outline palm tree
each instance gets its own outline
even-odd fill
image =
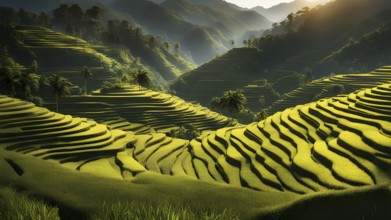
[[[88,66],[84,66],[83,70],[81,72],[81,76],[83,77],[84,81],[84,95],[87,95],[88,91],[87,93],[87,79],[92,78],[92,74],[93,75],[89,70],[87,67]]]
[[[52,74],[50,78],[50,84],[53,90],[53,93],[56,99],[56,110],[58,113],[58,107],[59,101],[60,99],[70,95],[71,94],[70,90],[72,85],[67,79],[63,77],[58,74]]]
[[[171,46],[169,42],[167,41],[165,41],[163,45],[164,49],[167,51],[169,51]]]
[[[30,74],[29,72],[25,72],[21,74],[19,84],[20,84],[21,98],[30,100],[32,96],[32,91],[36,91],[39,89],[40,83],[40,77],[36,74]]]
[[[234,40],[230,40],[230,43],[233,48],[235,44],[235,41]]]
[[[232,90],[226,91],[220,100],[220,108],[225,109],[229,109],[227,110],[231,113],[229,114],[237,114],[243,110],[247,100],[246,96],[243,94],[243,90],[236,89],[238,90]]]
[[[213,110],[217,109],[221,109],[221,97],[213,97],[210,104]]]
[[[6,95],[10,96],[11,97],[15,96],[17,91],[17,88],[21,86],[20,81],[21,76],[19,72],[17,72],[13,71],[10,67],[1,67],[0,72],[0,91],[1,91]]]
[[[180,45],[177,41],[174,46],[174,48],[177,56],[179,54],[180,46]]]
[[[150,87],[152,83],[150,77],[149,78],[149,73],[148,71],[144,69],[144,70],[139,69],[134,78],[135,78],[135,80],[139,86],[139,87],[141,91],[141,86],[146,87],[146,88]]]

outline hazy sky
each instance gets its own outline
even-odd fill
[[[230,2],[242,7],[247,8],[252,8],[256,6],[262,6],[266,8],[268,8],[274,5],[276,5],[283,2],[291,2],[294,0],[226,0],[224,1]]]

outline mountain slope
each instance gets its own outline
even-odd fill
[[[329,74],[332,70],[317,71],[314,67],[318,62],[341,48],[348,42],[350,37],[357,37],[375,29],[384,21],[374,22],[365,22],[366,17],[376,18],[386,8],[391,8],[389,1],[383,0],[370,1],[368,0],[352,1],[337,0],[326,5],[307,11],[303,11],[293,16],[292,20],[286,20],[281,26],[287,27],[287,33],[280,35],[269,34],[264,37],[252,40],[250,46],[257,47],[259,51],[257,56],[244,55],[236,49],[227,53],[230,57],[228,62],[222,62],[226,56],[222,56],[182,76],[178,81],[173,84],[173,88],[178,90],[178,95],[189,100],[194,100],[206,104],[215,96],[220,96],[228,89],[243,89],[247,86],[252,85],[263,86],[257,81],[266,79],[280,95],[299,87],[305,78],[311,73],[311,77],[320,78]],[[234,74],[245,74],[250,69],[251,74],[236,81],[238,78],[230,78]],[[277,100],[278,97],[273,97],[261,92],[258,95],[258,99],[262,96],[271,99],[269,103]],[[369,59],[378,60],[384,60],[379,54]],[[259,103],[253,106],[254,110],[259,111],[262,107]],[[247,58],[246,62],[239,62],[235,64],[235,60],[241,60],[243,56]],[[184,82],[191,82],[188,87]],[[210,84],[206,87],[206,80]],[[258,91],[263,91],[260,87]]]
[[[274,22],[279,22],[283,20],[287,17],[288,14],[296,12],[304,7],[313,7],[319,4],[323,4],[328,2],[331,0],[318,0],[314,1],[304,0],[294,0],[294,1],[287,3],[281,3],[272,7],[268,8],[265,8],[261,6],[258,6],[251,9],[266,17],[270,20]]]
[[[352,72],[357,71],[363,71],[377,67],[391,62],[391,58],[389,55],[391,52],[391,45],[388,39],[390,39],[391,35],[391,21],[385,25],[374,31],[360,38],[356,41],[351,42],[329,56],[320,61],[315,67],[316,71],[322,72],[326,71],[339,72],[348,71]]]
[[[186,21],[178,14],[171,10],[169,10],[162,6],[149,1],[137,0],[131,2],[123,0],[115,0],[110,6],[119,12],[126,13],[133,17],[137,23],[143,26],[146,31],[155,35],[165,36],[171,42],[179,41],[181,48],[189,49],[192,46],[187,43],[191,40],[187,40],[187,33],[200,28],[205,32],[209,33],[208,36],[214,37],[201,39],[208,43],[206,44],[201,44],[197,46],[207,53],[201,55],[197,54],[192,54],[192,51],[183,51],[183,53],[189,53],[191,58],[198,64],[203,63],[222,52],[214,47],[216,46],[210,47],[210,45],[215,45],[217,41],[220,44],[224,44],[221,39],[215,38],[213,32],[209,32],[208,30]]]
[[[259,30],[269,28],[271,24],[266,18],[252,11],[242,10],[237,10],[232,8],[231,5],[222,1],[210,1],[200,2],[196,1],[192,3],[185,0],[168,0],[162,3],[163,6],[176,12],[186,19],[189,22],[203,26],[210,26],[215,28],[228,35],[227,38],[236,40],[247,31],[254,30]],[[219,2],[218,7],[216,7],[216,2]]]

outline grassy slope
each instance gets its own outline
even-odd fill
[[[284,201],[289,201],[297,197],[294,194],[280,193],[255,192],[251,190],[226,186],[212,184],[179,177],[162,176],[154,174],[144,174],[137,176],[133,181],[129,182],[97,177],[93,175],[78,173],[49,162],[0,149],[2,171],[0,174],[1,183],[12,183],[14,186],[24,188],[27,193],[32,194],[39,195],[57,204],[60,209],[60,216],[66,214],[61,212],[68,209],[68,211],[74,210],[93,213],[102,206],[104,201],[107,204],[112,204],[119,201],[124,202],[136,202],[148,204],[156,204],[166,201],[175,204],[183,204],[196,208],[201,206],[212,210],[221,211],[227,208],[234,213],[239,213],[243,217],[252,215],[258,208],[263,207],[274,206]],[[23,175],[17,176],[11,167],[4,162],[4,158],[10,159],[24,171]],[[73,212],[73,215],[82,214]]]
[[[30,198],[23,194],[17,192],[13,189],[9,187],[0,187],[0,218],[4,220],[21,219],[35,219],[56,220],[60,219],[58,215],[58,209],[50,206],[44,202],[35,198]]]

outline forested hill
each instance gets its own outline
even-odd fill
[[[237,40],[246,32],[250,30],[258,30],[265,29],[271,26],[271,22],[264,17],[252,11],[242,11],[239,7],[235,7],[222,1],[204,1],[199,4],[199,2],[193,1],[174,0],[166,1],[161,4],[157,4],[151,1],[139,0],[130,1],[120,0],[115,0],[109,5],[114,9],[120,12],[128,14],[132,17],[149,32],[155,35],[159,35],[171,41],[179,41],[183,50],[183,55],[187,54],[191,58],[198,64],[202,64],[223,53],[232,47],[231,42]],[[194,44],[194,35],[198,40]]]
[[[191,100],[195,100],[207,105],[216,94],[222,95],[227,89],[244,89],[245,93],[251,88],[258,88],[258,98],[267,97],[261,89],[266,78],[272,89],[282,95],[299,86],[309,80],[325,76],[336,70],[350,72],[346,69],[319,69],[315,68],[320,61],[334,54],[335,60],[339,51],[357,41],[369,51],[374,45],[378,45],[373,48],[383,47],[379,53],[375,52],[370,53],[373,57],[361,55],[359,61],[365,69],[355,68],[354,71],[364,71],[368,70],[365,64],[378,65],[391,62],[389,56],[385,56],[389,44],[383,44],[380,37],[369,37],[359,40],[364,36],[379,28],[379,33],[384,31],[380,28],[388,22],[390,16],[387,12],[391,6],[391,2],[384,0],[377,0],[373,1],[367,0],[338,0],[312,9],[306,8],[290,15],[272,29],[267,31],[263,37],[247,41],[247,47],[259,49],[257,59],[247,54],[250,58],[240,61],[220,63],[225,56],[217,58],[209,63],[208,66],[202,66],[182,76],[172,87],[177,90],[177,94]],[[226,86],[221,87],[219,79],[230,80],[230,76],[246,73],[246,84],[238,87],[237,82],[231,83],[226,82]],[[230,60],[242,60],[244,51],[234,49],[228,53]],[[205,88],[192,86],[182,86],[189,82],[193,85],[201,84],[207,81],[209,88],[213,88],[214,93],[204,92]],[[356,54],[347,61],[351,63],[360,55]],[[375,63],[369,60],[378,60],[382,63]],[[258,103],[258,111],[262,106]],[[286,79],[291,83],[285,84]],[[215,74],[210,74],[211,70]],[[289,85],[288,87],[281,85]]]
[[[31,11],[37,13],[43,12],[51,14],[52,10],[62,4],[79,4],[84,10],[95,5],[106,10],[104,15],[105,21],[110,20],[126,20],[135,27],[139,27],[149,34],[156,36],[163,41],[167,41],[173,45],[178,42],[180,49],[179,53],[188,60],[198,64],[202,64],[225,52],[233,46],[232,42],[238,45],[242,45],[242,36],[250,31],[260,31],[271,27],[271,22],[261,15],[253,11],[245,10],[235,5],[226,2],[222,0],[207,0],[203,1],[181,0],[158,1],[140,0],[134,0],[130,1],[124,0],[91,0],[87,1],[65,0],[55,0],[51,1],[45,0],[41,0],[42,4],[37,4],[31,1],[25,0],[17,0],[13,1],[5,0],[0,0],[0,5],[10,7],[17,9],[22,8],[27,11]],[[193,37],[194,33],[198,39],[196,47],[193,42]]]

